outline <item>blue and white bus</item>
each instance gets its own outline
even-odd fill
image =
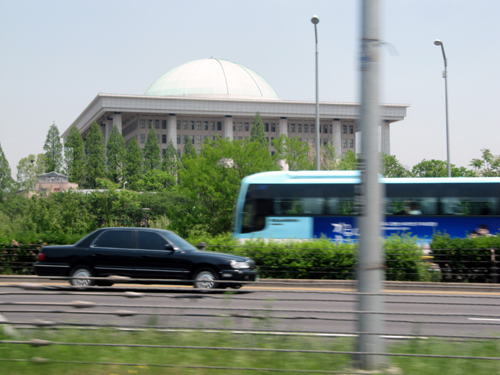
[[[355,198],[356,187],[360,182],[360,173],[356,171],[303,171],[299,172],[265,172],[246,177],[242,181],[235,211],[235,221],[234,236],[240,239],[252,238],[277,239],[310,239],[325,236],[335,241],[355,241],[359,236]],[[406,232],[417,236],[422,243],[428,243],[435,232],[447,233],[451,236],[464,238],[480,228],[493,234],[500,232],[500,178],[381,178],[385,191],[385,218],[382,224],[384,236]]]

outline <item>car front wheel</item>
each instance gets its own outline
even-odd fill
[[[70,276],[73,277],[70,281],[71,286],[84,287],[92,286],[95,284],[94,280],[88,279],[94,276],[94,274],[91,268],[83,265],[75,266],[70,273]]]
[[[213,270],[209,268],[202,268],[197,270],[194,276],[194,287],[198,289],[207,290],[215,289],[219,287],[218,283],[216,282],[218,279],[217,273]]]

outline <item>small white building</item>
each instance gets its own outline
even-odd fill
[[[217,135],[224,138],[245,139],[249,137],[254,115],[260,111],[271,152],[275,151],[270,141],[284,134],[309,143],[311,149],[315,151],[315,101],[298,101],[282,100],[270,84],[256,72],[242,65],[228,61],[213,58],[193,61],[170,70],[155,81],[143,95],[98,94],[95,98],[63,134],[64,139],[72,126],[76,126],[85,139],[93,121],[100,123],[106,142],[115,124],[128,144],[134,136],[143,148],[150,128],[154,128],[163,154],[171,140],[180,154],[188,136],[198,151],[205,138],[213,138]],[[336,147],[337,153],[344,153],[351,150],[356,152],[359,114],[359,103],[320,102],[320,140],[322,144],[330,143]],[[407,104],[383,104],[381,110],[381,150],[390,155],[390,124],[405,119]]]
[[[56,192],[66,191],[70,189],[78,189],[78,184],[74,183],[70,183],[68,180],[68,176],[55,172],[51,172],[39,175],[38,176],[38,181],[35,186],[35,190],[29,192],[29,196],[31,196],[36,192],[40,192],[48,195],[49,194]]]

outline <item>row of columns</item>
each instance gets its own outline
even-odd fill
[[[108,117],[105,126],[105,142],[107,143],[114,125],[118,127],[119,132],[122,133],[122,116],[120,112],[114,112],[111,117]],[[385,120],[381,122],[381,151],[390,156],[390,123]],[[176,143],[177,133],[176,114],[170,114],[167,121],[167,143],[172,141],[175,146]],[[333,146],[335,146],[336,150],[342,150],[342,136],[341,121],[338,119],[333,119]],[[226,138],[233,139],[233,125],[232,116],[224,116],[223,133],[223,137]],[[279,134],[288,134],[288,121],[286,117],[281,117],[279,120]]]

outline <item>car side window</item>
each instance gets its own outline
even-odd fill
[[[168,241],[156,233],[139,231],[138,233],[139,247],[140,249],[155,250],[165,250],[165,246],[168,242]]]
[[[105,232],[99,237],[95,243],[94,247],[117,248],[130,249],[135,248],[134,238],[133,231],[123,231],[125,230],[116,231],[111,230]]]

